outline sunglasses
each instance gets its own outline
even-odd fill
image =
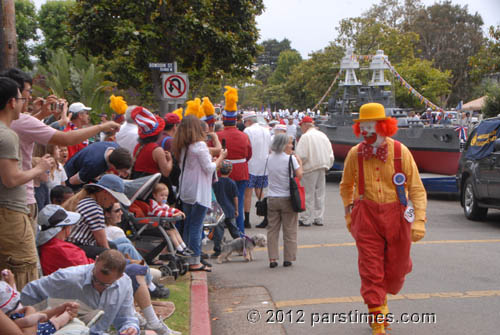
[[[106,211],[104,212],[112,213],[110,212],[117,213],[118,213],[122,211],[122,208],[117,208],[119,209],[112,210],[113,206],[113,205],[104,209]]]
[[[105,287],[103,288],[107,288],[114,284],[112,283],[105,283],[101,281],[95,276],[95,272],[93,272],[92,275],[92,281],[100,286]]]

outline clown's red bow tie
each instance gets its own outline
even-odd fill
[[[364,159],[370,159],[371,157],[375,157],[379,159],[384,162],[386,162],[388,154],[388,148],[387,143],[375,149],[372,145],[362,142],[361,147],[361,151]]]

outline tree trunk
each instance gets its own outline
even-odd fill
[[[0,13],[2,17],[1,20],[3,31],[1,42],[2,46],[1,50],[2,54],[1,55],[2,59],[1,68],[4,69],[8,68],[17,67],[17,57],[18,53],[15,20],[15,5],[14,0],[2,0],[2,9]]]

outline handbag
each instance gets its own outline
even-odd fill
[[[183,161],[182,169],[179,182],[179,187],[177,191],[177,197],[174,204],[174,207],[180,210],[182,210],[182,203],[183,203],[180,197],[181,191],[182,182],[185,170],[185,165],[189,147],[187,147]]]
[[[299,180],[296,176],[293,168],[292,155],[290,155],[289,164],[289,168],[290,182],[289,180],[290,188],[290,195],[292,207],[295,212],[299,213],[305,211],[306,206],[305,205],[305,190],[303,186],[302,187]]]
[[[261,198],[260,197],[262,197],[262,192],[263,188],[261,188],[260,196],[258,199],[255,205],[256,209],[256,215],[259,216],[267,216],[267,197]],[[264,176],[267,168],[267,164],[268,160],[266,160],[266,163],[264,171]]]

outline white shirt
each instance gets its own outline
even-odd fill
[[[256,176],[262,176],[268,174],[269,168],[266,169],[266,164],[267,158],[269,154],[269,150],[271,143],[271,137],[268,129],[265,128],[257,123],[255,123],[250,126],[245,128],[244,131],[248,136],[251,144],[252,150],[252,157],[248,162],[248,166],[249,174]]]
[[[58,185],[62,185],[68,178],[64,168],[62,164],[58,162],[58,169],[56,169],[53,173],[53,178],[49,178],[47,185],[49,189],[49,191],[53,188]]]
[[[290,156],[285,153],[281,153],[277,154],[273,152],[269,155],[268,166],[273,167],[269,171],[269,175],[268,180],[269,184],[267,196],[272,197],[289,197],[290,195],[289,181],[292,173],[289,173],[289,162]],[[292,161],[294,170],[299,169],[299,164],[294,156],[292,156]]]
[[[295,138],[296,138],[297,132],[297,127],[296,125],[292,123],[291,126],[289,123],[287,126],[287,135],[292,136]]]
[[[301,137],[296,147],[296,153],[302,161],[303,172],[306,173],[319,169],[329,170],[332,166],[334,162],[334,155],[330,141],[326,135],[322,132],[313,127],[306,131]]]
[[[115,226],[106,226],[105,230],[106,236],[108,241],[112,241],[117,239],[120,238],[126,238],[126,236],[122,228]]]
[[[180,191],[180,197],[182,201],[189,204],[193,204],[197,203],[207,208],[211,208],[212,193],[212,181],[213,175],[216,169],[216,164],[213,162],[207,146],[204,141],[199,141],[189,146],[184,170],[183,170],[179,179]],[[185,152],[183,148],[179,162],[180,167],[182,170]]]
[[[136,124],[125,122],[120,128],[120,129],[116,135],[116,141],[120,147],[126,148],[132,155],[138,142],[138,127]]]

